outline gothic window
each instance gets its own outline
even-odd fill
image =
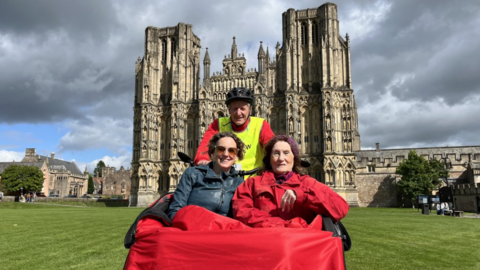
[[[173,60],[174,57],[176,57],[176,40],[174,39],[172,39],[171,44],[171,59]]]
[[[302,23],[301,28],[301,45],[306,45],[307,43],[307,28],[305,23]]]
[[[312,41],[314,45],[317,45],[318,43],[318,25],[316,21],[313,21],[312,26]]]
[[[375,172],[375,166],[373,165],[368,165],[368,172]]]
[[[166,62],[166,56],[167,54],[166,49],[167,51],[166,41],[164,38],[162,41],[162,61],[165,62]]]

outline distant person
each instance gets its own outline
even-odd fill
[[[4,193],[1,191],[0,192],[0,202],[4,201],[3,200]]]
[[[32,201],[32,203],[35,203],[36,202],[36,198],[37,198],[36,192],[33,192]]]
[[[444,210],[445,206],[444,203],[437,203],[436,206],[437,211],[437,215],[444,215],[445,209]]]
[[[444,205],[444,213],[446,213],[451,214],[452,210],[451,212],[451,204],[450,202],[448,203],[443,203]]]
[[[226,104],[228,108],[230,116],[216,119],[211,123],[206,131],[198,148],[194,162],[198,165],[206,165],[210,160],[208,149],[209,140],[219,132],[231,132],[241,139],[245,145],[245,155],[242,161],[237,162],[237,169],[246,170],[250,170],[262,166],[262,160],[264,156],[263,146],[275,135],[267,121],[261,118],[251,116],[252,109],[252,105],[254,101],[253,93],[249,90],[245,88],[234,88],[226,94]]]
[[[31,201],[31,197],[30,193],[27,193],[26,199],[27,203],[30,203]]]

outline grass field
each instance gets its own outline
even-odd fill
[[[128,251],[123,246],[123,238],[127,230],[136,217],[143,209],[135,208],[116,208],[81,207],[10,203],[0,203],[0,269],[122,269]],[[455,218],[447,216],[422,215],[414,209],[380,208],[353,208],[343,221],[349,232],[353,242],[352,250],[346,253],[347,269],[480,269],[480,219],[466,218]]]

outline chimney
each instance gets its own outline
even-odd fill
[[[29,156],[34,157],[36,156],[36,149],[34,148],[26,148],[26,151],[25,156]]]
[[[53,160],[55,157],[55,153],[53,152],[51,152],[51,159]]]
[[[380,143],[376,143],[376,151],[379,151],[380,149]]]

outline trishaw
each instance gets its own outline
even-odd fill
[[[241,269],[345,269],[345,263],[344,252],[349,250],[351,246],[351,240],[345,228],[341,222],[334,223],[330,218],[319,216],[306,228],[251,228],[245,225],[226,229],[212,219],[211,229],[199,231],[185,231],[180,228],[172,227],[172,223],[167,214],[168,207],[173,198],[173,193],[169,193],[158,199],[140,214],[130,228],[125,237],[124,243],[125,247],[130,249],[125,264],[124,269]],[[193,165],[191,159],[183,153],[179,153],[179,157],[185,162]],[[209,217],[197,217],[194,210],[191,215],[191,223],[196,219]],[[244,175],[253,174],[255,170],[240,173]]]

